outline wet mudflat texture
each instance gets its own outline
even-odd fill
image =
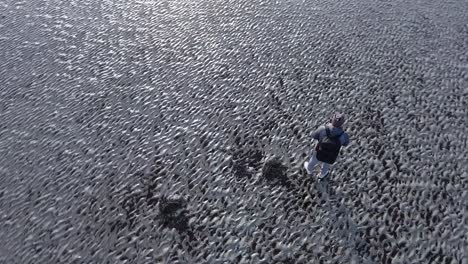
[[[466,1],[198,1],[176,0],[172,1],[102,0],[65,1],[51,0],[19,1],[0,0],[0,238],[0,263],[468,263],[467,213],[468,65],[468,5]],[[344,151],[328,181],[319,182],[300,171],[310,148],[310,132],[325,121],[335,107],[347,113],[352,144]]]

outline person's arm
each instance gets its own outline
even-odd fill
[[[349,145],[350,142],[349,135],[346,133],[343,134],[344,143],[341,145],[345,147]]]
[[[318,141],[319,139],[320,141],[320,135],[323,129],[324,129],[323,127],[319,127],[319,128],[315,130],[312,134],[312,138]]]

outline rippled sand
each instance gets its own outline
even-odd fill
[[[468,144],[468,7],[465,1],[245,1],[158,1],[154,0],[0,1],[0,238],[0,263],[467,263]],[[301,167],[311,148],[310,135],[336,108],[349,114],[346,129],[353,140],[336,165],[329,180],[320,182],[304,174]]]

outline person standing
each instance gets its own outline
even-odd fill
[[[312,135],[313,139],[318,141],[315,148],[311,154],[310,160],[304,162],[304,168],[310,176],[317,165],[321,164],[321,170],[318,176],[319,180],[325,178],[329,173],[331,165],[334,164],[339,154],[341,147],[349,145],[349,135],[344,131],[342,127],[345,122],[345,115],[337,111],[333,116],[330,123],[327,124],[316,129]]]

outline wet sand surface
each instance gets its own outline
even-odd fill
[[[468,3],[464,1],[259,1],[224,1],[50,0],[20,1],[0,0],[0,238],[0,263],[468,263],[468,162]],[[302,165],[312,147],[310,133],[337,109],[348,114],[347,128],[352,144],[344,149],[328,180],[319,181],[303,172]]]

